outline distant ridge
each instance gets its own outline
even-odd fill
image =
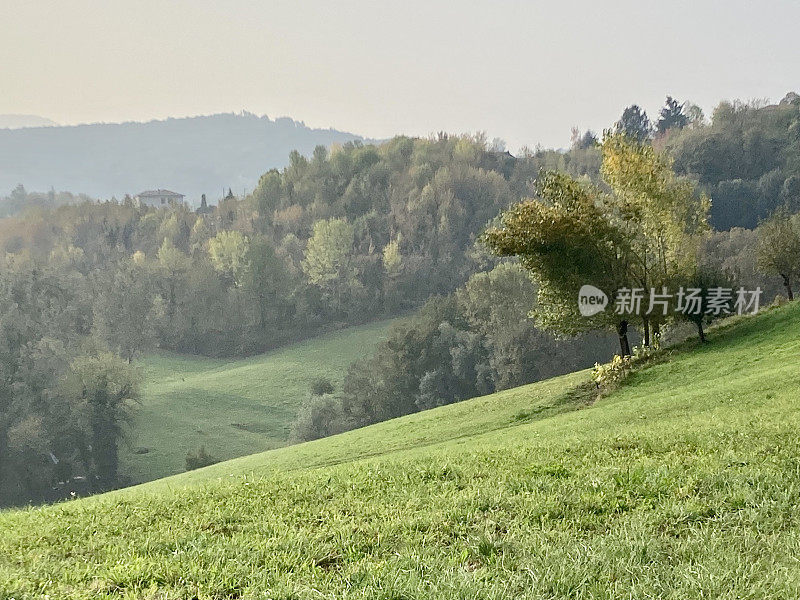
[[[127,193],[132,195],[144,189],[168,188],[185,195],[189,204],[198,204],[201,194],[206,193],[211,201],[230,188],[236,193],[252,189],[265,171],[286,166],[290,151],[295,150],[307,155],[316,147],[365,139],[357,135],[332,129],[313,129],[288,117],[273,119],[245,112],[138,122],[15,129],[0,129],[0,195],[5,195],[20,182],[29,190],[45,191],[52,188],[91,195],[99,198],[122,197]]]
[[[0,129],[15,129],[33,127],[48,127],[57,126],[57,123],[47,118],[36,115],[6,114],[0,114]]]

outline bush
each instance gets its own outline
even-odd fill
[[[195,453],[187,452],[185,463],[187,471],[198,469],[204,467],[220,462],[219,459],[207,453],[205,447],[201,446]]]
[[[335,397],[328,395],[313,396],[302,404],[292,428],[292,438],[297,441],[308,441],[329,436],[346,430],[341,402]]]
[[[636,366],[646,362],[655,356],[660,349],[660,336],[655,336],[651,346],[646,346],[642,345],[634,347],[632,356],[622,357],[616,354],[609,363],[601,364],[596,363],[592,371],[592,379],[599,388],[613,388],[620,384],[633,370]]]
[[[632,366],[632,360],[630,356],[622,357],[616,354],[609,363],[601,364],[596,363],[592,372],[592,379],[598,387],[608,388],[616,385],[622,382],[631,370]]]
[[[310,389],[312,396],[322,396],[333,393],[335,388],[332,382],[326,377],[322,376],[316,378],[312,381]]]
[[[776,295],[773,301],[772,306],[779,307],[784,305],[788,303],[788,299],[784,296],[781,294],[777,294],[779,295]]]

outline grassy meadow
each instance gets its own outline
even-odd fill
[[[287,346],[261,355],[239,360],[215,359],[166,353],[150,354],[140,361],[145,381],[141,406],[137,407],[130,435],[121,452],[122,472],[134,482],[148,481],[184,471],[186,453],[205,446],[207,452],[220,459],[227,459],[285,446],[299,405],[308,397],[311,382],[318,377],[327,377],[338,386],[350,362],[369,354],[396,319],[350,328]]]
[[[798,598],[800,587],[800,302],[753,317],[741,318],[711,330],[708,345],[686,342],[664,359],[632,375],[621,388],[595,401],[586,371],[409,416],[334,437],[246,457],[117,492],[42,508],[0,513],[0,598],[284,599],[549,598]]]

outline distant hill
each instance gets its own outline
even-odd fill
[[[0,129],[0,195],[5,195],[21,182],[29,190],[67,190],[100,198],[121,197],[126,193],[135,194],[143,189],[166,188],[185,194],[189,202],[198,204],[201,193],[207,193],[210,200],[217,198],[224,189],[231,188],[237,193],[254,187],[262,173],[270,169],[285,166],[292,149],[309,155],[317,145],[328,145],[363,139],[356,135],[331,129],[313,129],[289,118],[272,119],[247,113],[172,119],[142,123],[96,124],[62,127],[42,127],[19,129]]]
[[[47,118],[35,115],[5,114],[0,114],[0,129],[14,129],[36,127],[46,127],[57,126],[57,123]]]

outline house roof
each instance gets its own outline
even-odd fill
[[[164,189],[158,189],[156,190],[147,190],[139,193],[136,197],[153,197],[170,196],[179,197],[183,198],[185,195],[174,192]]]

